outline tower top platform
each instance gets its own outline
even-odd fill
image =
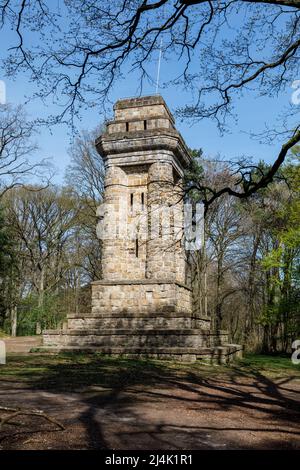
[[[165,101],[161,95],[149,95],[151,96],[146,96],[122,99],[117,101],[114,106],[115,117],[115,121],[124,119],[133,118],[142,119],[154,117],[163,117],[168,118],[170,122],[174,125],[175,121],[173,116],[168,107]]]
[[[155,159],[163,159],[167,151],[170,159],[173,159],[179,173],[182,174],[183,169],[188,167],[191,161],[191,157],[188,149],[181,135],[175,127],[175,120],[166,103],[161,95],[152,95],[118,100],[114,106],[114,119],[110,121],[106,122],[106,130],[96,141],[96,146],[99,153],[106,162],[112,163],[112,158],[115,164],[120,165],[153,163]]]

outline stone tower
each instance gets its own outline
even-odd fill
[[[102,259],[103,279],[93,284],[92,312],[96,314],[105,314],[109,310],[116,314],[135,316],[152,316],[153,326],[167,319],[158,315],[167,313],[191,315],[191,290],[186,286],[185,257],[181,236],[176,237],[175,229],[180,230],[182,223],[183,204],[181,186],[183,172],[190,162],[190,156],[183,140],[174,127],[174,120],[161,96],[153,96],[119,101],[114,107],[115,120],[108,123],[106,131],[96,142],[98,151],[105,161],[106,171],[104,205],[99,211],[103,229],[103,255]],[[176,322],[173,316],[174,327]]]
[[[184,141],[175,127],[174,119],[162,97],[157,95],[118,101],[114,107],[114,120],[107,123],[105,132],[96,141],[97,150],[104,160],[106,168],[104,203],[98,210],[99,219],[98,234],[102,241],[102,279],[92,283],[92,312],[84,315],[69,315],[66,329],[44,332],[44,346],[61,349],[94,349],[108,354],[188,360],[205,359],[217,356],[226,359],[238,350],[233,344],[215,348],[215,339],[210,330],[210,318],[201,318],[198,313],[192,311],[191,290],[186,281],[186,259],[183,242],[183,202],[182,179],[185,170],[192,161]],[[225,331],[221,336],[224,343],[227,339]]]

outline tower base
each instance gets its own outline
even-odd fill
[[[69,314],[64,328],[57,330],[48,330],[43,332],[43,347],[49,351],[76,351],[95,352],[120,357],[162,359],[190,362],[201,360],[206,362],[225,363],[242,354],[242,346],[228,344],[228,334],[223,330],[218,336],[210,331],[210,319],[192,314],[188,307],[189,303],[190,289],[181,284],[169,281],[99,281],[92,284],[92,312],[87,314]]]
[[[214,338],[213,335],[205,335],[201,330],[185,331],[152,331],[139,333],[138,331],[133,334],[131,330],[116,331],[112,336],[110,330],[106,330],[94,332],[89,331],[69,330],[46,330],[43,335],[43,346],[42,351],[55,352],[74,352],[97,353],[114,357],[137,359],[146,359],[169,360],[184,362],[194,362],[199,360],[206,363],[219,364],[223,364],[231,362],[235,358],[242,357],[242,348],[240,345],[224,343],[220,346],[205,346],[204,344],[212,342]],[[195,343],[203,344],[198,346],[195,346]],[[166,345],[161,346],[165,341]],[[189,343],[193,344],[191,347]]]

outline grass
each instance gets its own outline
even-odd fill
[[[71,389],[89,385],[100,385],[108,387],[121,385],[125,383],[136,383],[142,380],[145,383],[149,383],[154,380],[157,373],[163,372],[163,365],[155,364],[148,361],[138,361],[122,359],[116,359],[95,354],[73,354],[68,353],[56,355],[46,356],[45,354],[41,355],[13,356],[8,357],[6,366],[0,366],[0,379],[22,381],[38,388],[46,388]]]
[[[0,329],[0,338],[6,338],[10,336],[4,332],[4,331]]]
[[[279,355],[263,355],[247,354],[242,361],[239,361],[240,366],[244,369],[249,367],[252,369],[271,374],[281,373],[295,373],[300,375],[300,365],[292,364],[291,357],[287,355],[283,356]]]
[[[115,388],[138,384],[149,385],[154,384],[161,380],[186,379],[193,377],[230,376],[234,375],[247,376],[263,375],[274,378],[289,377],[300,379],[300,365],[294,365],[289,357],[275,356],[247,355],[244,359],[234,363],[230,366],[211,366],[198,363],[188,364],[150,360],[137,360],[107,357],[97,354],[78,354],[67,353],[56,355],[34,355],[18,356],[12,355],[8,357],[6,365],[0,365],[0,380],[10,382],[21,382],[33,388],[45,389],[72,390],[87,386],[101,386],[107,388]]]

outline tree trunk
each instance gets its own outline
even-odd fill
[[[12,337],[16,337],[17,335],[17,307],[16,305],[11,308],[11,335]]]
[[[38,307],[41,308],[43,307],[44,303],[44,267],[42,267],[40,273],[39,291],[38,296]]]
[[[253,242],[253,248],[251,256],[249,274],[248,280],[247,299],[247,307],[246,312],[245,325],[243,339],[243,344],[247,344],[252,338],[254,319],[255,308],[254,304],[255,294],[255,273],[257,253],[259,245],[260,239],[260,235],[255,235]]]
[[[215,333],[217,338],[216,341],[216,345],[221,345],[221,340],[220,338],[222,326],[222,305],[221,290],[223,282],[223,253],[218,257],[217,270],[217,276],[216,297],[215,320]]]

